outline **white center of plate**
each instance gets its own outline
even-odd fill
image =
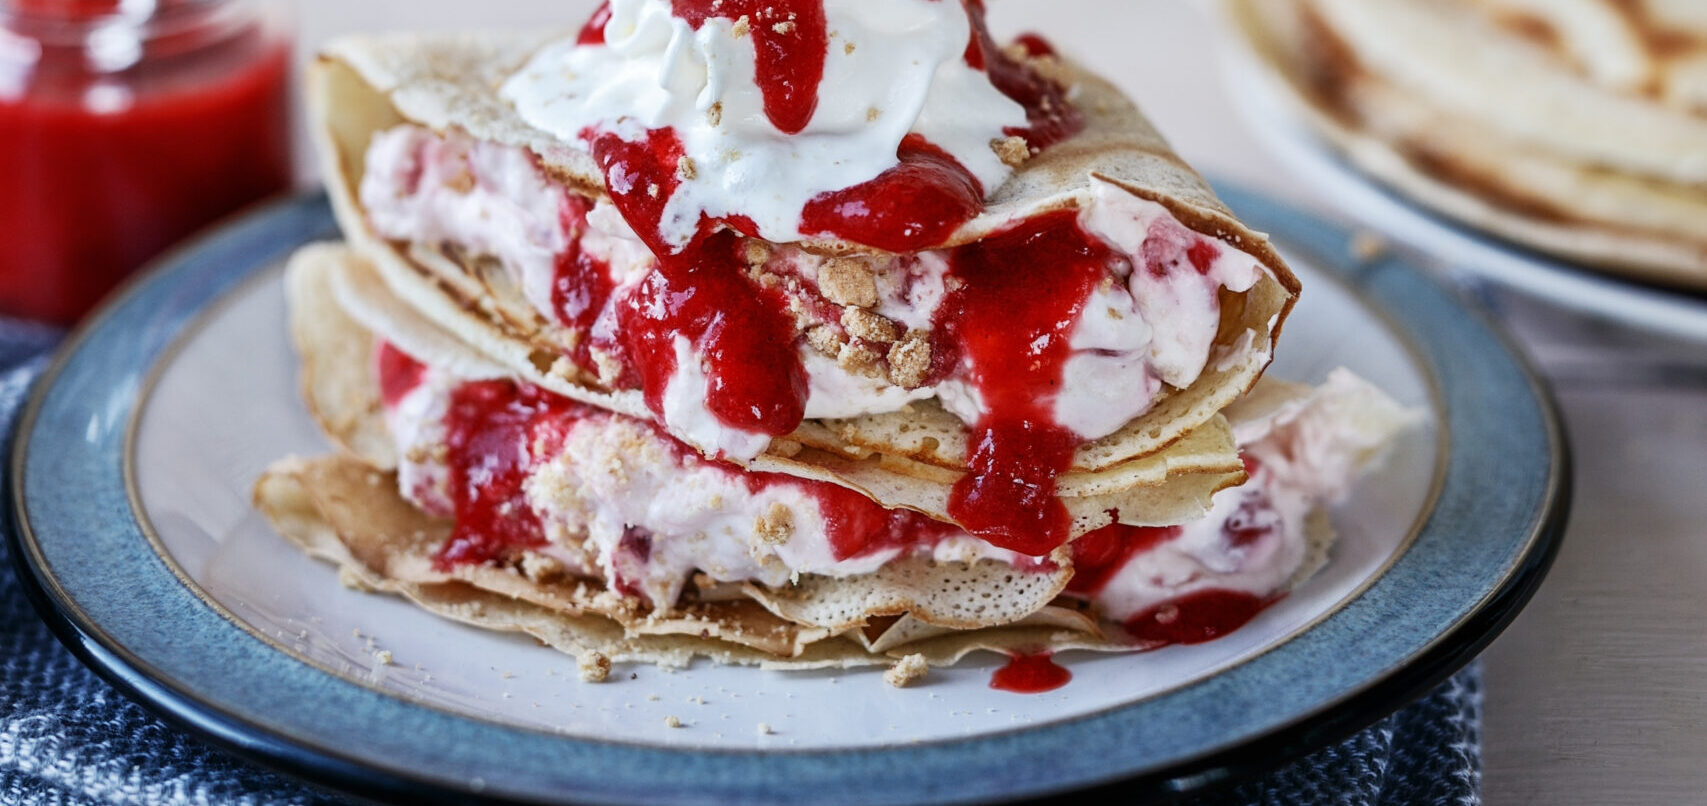
[[[1424,513],[1439,459],[1433,429],[1406,433],[1383,469],[1365,480],[1333,517],[1341,536],[1325,569],[1243,629],[1209,644],[1124,655],[1064,653],[1057,658],[1074,676],[1065,688],[1039,695],[1012,694],[988,688],[1000,658],[979,654],[950,669],[934,669],[923,684],[898,690],[883,683],[881,671],[771,672],[701,663],[682,671],[619,665],[606,684],[581,683],[573,660],[524,636],[489,632],[440,619],[398,598],[346,590],[332,566],[309,559],[279,537],[250,505],[250,487],[266,466],[285,455],[317,455],[332,450],[312,422],[298,394],[297,361],[288,342],[280,271],[274,268],[211,311],[163,367],[136,428],[134,463],[141,506],[170,560],[208,597],[278,649],[340,676],[431,707],[510,725],[590,739],[675,747],[790,750],[875,747],[985,735],[1082,716],[1152,697],[1215,674],[1277,645],[1340,606],[1389,564]],[[1308,290],[1290,319],[1271,374],[1291,380],[1318,382],[1335,366],[1348,366],[1408,405],[1433,410],[1425,374],[1385,323],[1344,290],[1297,257],[1292,264]]]

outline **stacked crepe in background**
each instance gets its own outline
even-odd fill
[[[625,659],[680,664],[695,656],[785,668],[887,663],[906,654],[949,663],[974,649],[1125,649],[1209,638],[1120,629],[1119,623],[1173,612],[1172,595],[1241,589],[1235,608],[1247,620],[1321,563],[1326,532],[1316,507],[1334,501],[1410,415],[1349,374],[1318,391],[1268,380],[1237,406],[1265,369],[1298,285],[1265,238],[1241,225],[1119,92],[1033,41],[996,55],[975,3],[966,4],[979,59],[1031,83],[1030,131],[989,143],[1007,167],[953,226],[898,235],[776,237],[762,220],[700,217],[696,231],[672,244],[648,204],[708,171],[684,158],[667,166],[671,178],[635,181],[593,135],[568,140],[533,125],[503,88],[538,64],[550,41],[528,36],[385,37],[335,43],[310,69],[307,90],[330,196],[348,243],[305,248],[289,269],[290,310],[310,408],[343,455],[281,461],[257,484],[256,503],[293,542],[341,567],[349,584],[403,594],[438,613],[485,627],[525,631],[599,669]],[[762,299],[787,315],[674,336],[661,354],[633,333],[732,280],[731,309]],[[1214,547],[1177,553],[1188,572],[1180,589],[1098,599],[1136,549],[1199,534]],[[941,314],[993,282],[1016,307],[1082,284],[1064,315],[956,320]],[[1081,323],[1113,293],[1158,325],[1192,312],[1177,329],[1119,323],[1139,316],[1108,302],[1106,327],[1142,327],[1137,359]],[[743,339],[781,345],[804,378],[778,383],[788,366],[718,376]],[[518,226],[525,248],[458,227],[497,219],[548,198],[547,221]],[[671,260],[715,241],[743,260],[718,277]],[[988,378],[1045,367],[1040,394],[1018,400]],[[994,279],[961,268],[990,253],[1027,259]],[[743,384],[782,390],[783,403],[718,408],[719,396],[747,404]],[[586,289],[582,254],[596,254],[598,275],[618,277],[617,288]],[[467,466],[450,453],[500,438],[509,445]],[[644,298],[672,270],[700,285]],[[911,162],[901,165],[942,177],[941,148]],[[1262,569],[1201,560],[1205,550],[1221,558],[1261,554]],[[551,283],[522,266],[543,242]],[[976,350],[1015,342],[1031,351],[990,359]],[[1287,476],[1285,498],[1244,482]],[[1160,296],[1133,304],[1126,287],[1152,282]],[[1087,282],[1056,273],[1055,259],[1092,272]],[[1069,389],[1094,404],[1058,416]],[[1315,440],[1312,460],[1290,455],[1297,439]],[[920,296],[931,300],[923,320],[906,306]],[[1248,456],[1256,443],[1271,446],[1260,465]],[[1151,364],[1184,353],[1189,367]],[[509,499],[481,501],[504,484]]]
[[[1359,168],[1437,212],[1527,246],[1612,273],[1689,288],[1707,289],[1707,7],[1707,3],[1680,0],[1226,0],[1237,28],[1305,103],[1311,122]]]

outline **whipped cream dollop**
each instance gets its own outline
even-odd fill
[[[952,0],[823,0],[821,5],[719,0],[611,0],[602,28],[597,19],[581,37],[544,46],[501,90],[526,122],[568,143],[581,143],[591,132],[609,132],[636,143],[650,130],[673,129],[690,170],[680,172],[681,184],[668,202],[660,227],[664,241],[683,247],[692,239],[702,218],[751,220],[759,236],[773,242],[801,241],[802,210],[814,197],[866,183],[899,164],[898,150],[907,135],[917,134],[964,166],[988,195],[1013,173],[992,146],[1028,123],[1026,109],[1003,93],[967,58],[974,25],[963,3]],[[811,81],[821,56],[821,79]]]

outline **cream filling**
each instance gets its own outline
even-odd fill
[[[829,524],[816,496],[804,482],[772,476],[757,484],[747,472],[683,451],[644,423],[604,412],[590,412],[569,426],[561,445],[535,462],[522,486],[529,505],[539,517],[551,547],[542,552],[578,569],[595,570],[617,587],[642,594],[653,603],[675,603],[694,572],[718,582],[755,582],[776,587],[807,573],[841,577],[871,573],[905,552],[891,547],[844,559],[836,558]],[[1236,427],[1244,451],[1262,464],[1248,484],[1216,494],[1211,512],[1159,546],[1130,558],[1092,600],[1100,616],[1118,621],[1202,589],[1233,590],[1263,597],[1286,590],[1307,555],[1305,519],[1311,510],[1340,500],[1396,433],[1418,419],[1352,373],[1338,369],[1321,388]],[[399,485],[404,496],[425,510],[445,517],[453,513],[443,420],[458,379],[429,368],[420,385],[386,410],[386,420],[399,447]],[[1026,568],[1032,561],[946,527],[939,536],[904,551],[951,563],[993,559]],[[1236,546],[1228,540],[1229,524],[1261,534]]]
[[[1265,597],[1282,591],[1303,563],[1308,547],[1304,520],[1312,508],[1312,501],[1265,469],[1244,485],[1215,494],[1210,512],[1203,519],[1181,526],[1179,534],[1160,545],[1132,557],[1109,580],[1093,601],[1102,618],[1123,622],[1137,614],[1203,590],[1227,590]],[[1236,545],[1228,539],[1228,524],[1238,517],[1240,526],[1261,530],[1256,540]]]
[[[1257,418],[1234,424],[1241,452],[1258,463],[1258,469],[1245,485],[1216,493],[1207,517],[1182,526],[1178,535],[1148,551],[1136,554],[1115,572],[1092,601],[1101,616],[1116,622],[1203,590],[1227,590],[1265,597],[1284,592],[1299,572],[1309,552],[1306,518],[1313,510],[1340,502],[1399,432],[1420,422],[1420,413],[1403,408],[1371,384],[1341,367],[1321,386]],[[1240,541],[1229,539],[1234,532],[1257,533],[1256,539]]]
[[[1080,213],[1080,225],[1127,258],[1112,262],[1109,281],[1093,293],[1074,325],[1061,388],[1051,406],[1056,420],[1087,441],[1107,436],[1150,409],[1164,385],[1182,389],[1196,381],[1208,364],[1221,319],[1219,290],[1248,291],[1266,270],[1252,256],[1210,240],[1213,258],[1203,272],[1190,263],[1186,250],[1198,238],[1161,206],[1099,180],[1093,202]],[[556,321],[550,294],[558,255],[577,237],[581,248],[607,265],[615,301],[643,278],[655,259],[611,205],[599,201],[578,227],[563,212],[569,200],[522,150],[459,139],[444,140],[424,129],[406,124],[375,136],[360,194],[374,228],[386,238],[423,243],[451,242],[498,259],[540,313]],[[935,397],[963,422],[976,423],[987,412],[965,365],[937,385],[910,389],[849,369],[825,357],[802,339],[798,346],[809,381],[805,417],[837,419],[901,411],[911,402]],[[726,426],[704,407],[704,377],[690,345],[678,344],[678,374],[666,387],[665,425],[697,446],[740,460],[754,457],[768,446],[769,436]],[[948,292],[950,265],[943,251],[896,257],[876,268],[877,314],[914,330],[929,329]],[[791,271],[815,284],[827,259],[785,245],[774,247]],[[608,308],[594,324],[594,337],[614,333],[615,313]],[[1153,261],[1168,268],[1159,276],[1146,269]]]
[[[756,582],[777,587],[805,573],[841,577],[871,573],[904,552],[901,548],[885,548],[842,560],[834,555],[830,524],[808,483],[783,477],[759,477],[679,449],[647,424],[613,414],[592,411],[569,426],[561,447],[536,459],[522,485],[527,502],[539,519],[551,547],[541,552],[575,568],[597,569],[604,579],[640,593],[654,603],[673,603],[696,570],[719,582]],[[461,381],[439,370],[427,369],[420,384],[385,411],[386,421],[399,448],[399,487],[404,497],[431,514],[447,517],[454,515],[444,421],[452,394]],[[910,548],[908,554],[923,553],[943,561],[969,562],[989,558],[1024,566],[1033,561],[946,527],[942,536]]]

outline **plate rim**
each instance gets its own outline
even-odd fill
[[[1530,597],[1556,552],[1570,497],[1568,448],[1550,394],[1521,354],[1480,313],[1455,302],[1460,311],[1475,317],[1517,366],[1537,404],[1550,459],[1543,499],[1518,556],[1523,560],[1467,610],[1447,631],[1435,636],[1403,664],[1336,699],[1321,703],[1316,712],[1300,714],[1260,736],[1242,738],[1180,763],[1127,778],[1128,770],[1117,770],[1100,779],[1079,780],[1021,792],[972,792],[972,797],[1033,795],[1115,781],[1124,792],[1170,793],[1251,775],[1361,729],[1454,672],[1497,635]],[[443,783],[384,772],[397,780],[375,781],[374,769],[323,748],[304,747],[270,734],[257,735],[253,721],[177,688],[163,673],[129,651],[88,618],[46,569],[27,513],[22,472],[44,400],[86,338],[144,288],[230,230],[222,230],[184,248],[114,298],[72,336],[32,394],[13,447],[9,538],[25,589],[62,641],[105,677],[170,720],[247,757],[298,776],[324,776],[343,789],[374,797],[466,797],[468,793],[439,789]],[[267,263],[261,260],[203,304],[168,338],[168,345],[212,305],[246,285]],[[324,205],[317,193],[274,204],[239,223],[261,221],[281,210]],[[1353,290],[1368,308],[1385,317],[1396,335],[1413,340],[1417,335],[1389,316],[1387,306]],[[1238,190],[1227,189],[1223,195],[1236,200],[1235,207],[1277,204]],[[1284,239],[1290,247],[1319,259],[1325,272],[1335,273],[1335,264],[1307,245]],[[887,749],[806,751],[819,757],[894,752]],[[742,752],[698,749],[652,750],[694,756],[722,756]],[[1019,733],[1036,733],[1097,718],[1089,715]],[[1327,221],[1301,216],[1334,232],[1340,228]],[[932,744],[973,745],[984,737]],[[411,707],[424,704],[388,695]],[[1360,598],[1367,586],[1346,602]]]

